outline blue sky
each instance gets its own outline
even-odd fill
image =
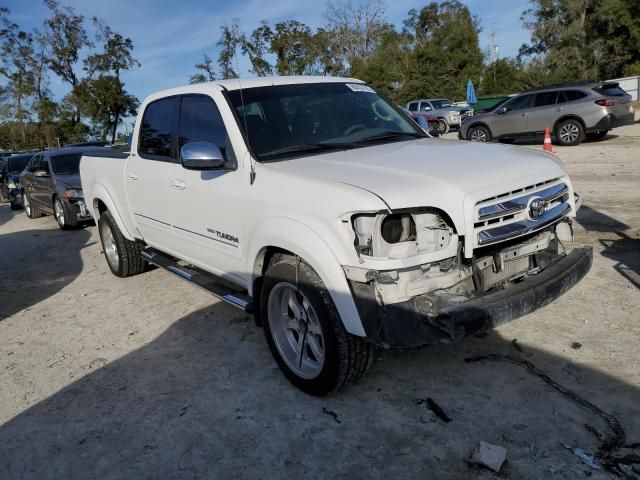
[[[70,6],[89,19],[94,16],[101,18],[116,31],[133,39],[135,56],[141,61],[141,68],[123,75],[127,90],[141,100],[153,91],[187,83],[196,63],[201,61],[204,53],[217,58],[216,43],[221,25],[239,18],[242,30],[250,31],[263,19],[273,23],[288,19],[297,19],[313,27],[324,25],[324,1],[284,0],[231,0],[62,0],[62,4]],[[462,0],[479,17],[482,25],[481,46],[487,48],[492,23],[495,23],[501,57],[515,55],[520,45],[529,39],[528,32],[523,29],[520,15],[527,8],[528,0]],[[40,27],[47,14],[47,9],[40,0],[0,0],[0,4],[7,6],[11,11],[13,20],[23,28]],[[410,9],[425,6],[430,1],[400,0],[387,0],[386,19],[399,26]],[[56,98],[61,98],[69,89],[55,77],[50,77],[50,88]],[[239,64],[247,75],[246,62]]]

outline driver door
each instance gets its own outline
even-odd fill
[[[509,101],[497,109],[496,113],[491,125],[492,135],[495,137],[506,135],[522,134],[528,132],[528,120],[529,110],[533,103],[535,94],[527,94],[515,98]]]

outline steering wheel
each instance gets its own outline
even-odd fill
[[[362,124],[355,124],[346,129],[344,133],[345,136],[349,135],[358,131],[364,130],[368,128],[368,127]]]
[[[378,103],[381,101],[379,100],[377,101],[371,105],[372,109],[378,118],[379,118],[385,121],[390,121],[392,118],[391,114],[385,115],[384,115],[380,112],[378,108]]]

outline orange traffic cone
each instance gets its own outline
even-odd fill
[[[547,127],[545,130],[544,139],[543,150],[551,153],[555,153],[553,151],[550,133],[550,129]]]

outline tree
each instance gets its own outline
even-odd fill
[[[273,73],[273,68],[269,62],[265,59],[265,55],[269,51],[273,36],[273,31],[265,20],[262,20],[259,27],[254,30],[248,38],[244,34],[240,36],[241,54],[248,56],[252,66],[252,72],[258,77],[269,75]]]
[[[216,79],[212,60],[209,56],[205,54],[203,62],[195,65],[196,69],[196,73],[191,76],[189,80],[191,84],[201,83],[213,81]]]
[[[300,75],[308,73],[308,69],[313,63],[312,33],[309,27],[303,23],[296,20],[287,20],[289,21],[280,22],[275,25],[273,34],[271,37],[270,50],[275,55],[276,59],[275,69],[278,75]]]
[[[103,139],[110,135],[112,144],[115,140],[118,127],[126,116],[135,115],[139,100],[126,92],[120,76],[122,71],[129,70],[140,66],[139,62],[133,57],[133,41],[117,33],[94,17],[93,21],[98,31],[97,40],[103,42],[103,52],[95,53],[87,57],[84,62],[88,77],[82,82],[86,85],[82,91],[76,90],[75,94],[87,108],[87,112],[94,123],[98,125]],[[98,78],[92,78],[95,73],[99,74]]]
[[[480,31],[479,20],[471,14],[468,8],[457,0],[449,0],[439,4],[434,1],[419,11],[411,10],[405,24],[405,32],[414,36],[415,67],[402,89],[402,97],[440,96],[452,98],[464,98],[466,83],[471,78],[477,86],[483,67],[483,56],[478,39]]]
[[[73,89],[81,82],[76,73],[76,66],[79,62],[81,50],[85,47],[93,47],[84,28],[84,17],[76,14],[71,7],[60,7],[58,0],[43,0],[51,12],[52,16],[44,21],[45,29],[44,33],[49,50],[46,62],[50,69]],[[76,105],[73,121],[79,123],[81,115],[79,105]]]
[[[242,34],[240,33],[238,21],[234,20],[231,26],[225,25],[221,26],[221,35],[216,45],[221,48],[218,58],[218,62],[223,80],[224,79],[237,78],[238,74],[233,67],[233,62],[236,57],[238,49],[242,42]]]

